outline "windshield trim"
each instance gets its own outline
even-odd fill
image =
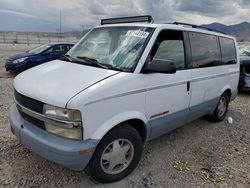
[[[132,68],[131,67],[131,72],[134,72],[139,62],[139,61],[141,58],[150,40],[152,36],[155,31],[156,28],[152,28],[151,26],[152,30],[151,32],[145,41],[143,46],[142,49],[141,53],[139,54],[138,55],[135,61],[136,62]]]

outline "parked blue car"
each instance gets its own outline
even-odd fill
[[[61,44],[48,44],[42,45],[24,53],[19,54],[9,57],[6,61],[5,67],[6,71],[15,72],[20,72],[40,64],[54,60],[59,58],[63,55],[69,51],[69,50],[73,45],[74,44],[64,43],[65,44],[59,43]]]

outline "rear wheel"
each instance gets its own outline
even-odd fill
[[[214,122],[218,122],[223,121],[226,115],[228,109],[229,101],[230,100],[229,96],[225,91],[221,97],[219,101],[215,110],[212,115],[207,116],[207,119]]]
[[[94,154],[86,170],[89,175],[95,180],[99,182],[103,182],[104,183],[117,181],[125,177],[135,169],[138,164],[142,154],[143,148],[143,144],[142,139],[139,133],[134,128],[127,124],[122,124],[108,133],[104,137],[100,142],[96,149]]]

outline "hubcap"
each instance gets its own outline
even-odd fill
[[[226,98],[224,97],[222,97],[219,102],[217,110],[217,112],[220,118],[221,117],[222,117],[226,111],[227,101],[226,103]]]
[[[127,168],[131,162],[133,158],[134,154],[134,148],[132,144],[129,140],[125,139],[117,139],[110,143],[104,150],[102,154],[100,164],[101,162],[101,167],[104,172],[108,174],[117,174],[121,172]]]

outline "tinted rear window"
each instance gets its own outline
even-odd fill
[[[219,37],[219,38],[221,49],[222,60],[222,64],[233,64],[237,63],[236,52],[236,50],[234,42],[232,39],[221,37]]]
[[[220,59],[220,51],[217,39],[217,37],[213,35],[211,35],[199,33],[190,32],[189,35],[191,48],[192,56],[192,63],[194,68],[205,67],[207,67],[219,65]]]

